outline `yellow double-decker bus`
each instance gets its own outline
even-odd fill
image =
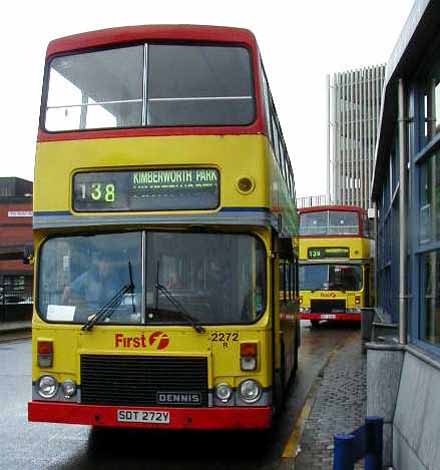
[[[54,40],[48,45],[35,166],[34,201],[35,275],[35,303],[32,328],[32,398],[28,407],[29,421],[163,429],[263,429],[271,426],[274,412],[279,409],[285,387],[298,365],[299,325],[296,273],[298,256],[292,243],[298,228],[292,167],[253,33],[243,29],[200,26],[138,26],[90,32]]]
[[[300,262],[299,273],[300,295],[300,317],[311,321],[312,326],[317,326],[321,320],[353,321],[360,322],[362,309],[372,305],[372,290],[371,286],[372,272],[372,240],[370,239],[368,219],[365,209],[353,206],[320,206],[300,209],[300,233],[299,244]]]

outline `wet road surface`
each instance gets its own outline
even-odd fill
[[[17,340],[0,343],[0,469],[34,470],[39,469],[83,470],[142,469],[196,469],[260,469],[264,470],[292,468],[293,459],[281,457],[287,442],[313,383],[335,349],[343,346],[348,339],[359,335],[359,329],[346,325],[323,324],[318,329],[310,329],[308,321],[304,321],[302,327],[302,341],[299,370],[288,391],[285,409],[271,430],[263,433],[247,432],[158,432],[131,430],[110,430],[92,431],[90,427],[27,422],[27,402],[30,398],[31,386],[31,340]]]

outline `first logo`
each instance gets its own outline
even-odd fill
[[[148,340],[151,347],[160,350],[167,348],[169,344],[169,338],[168,334],[161,331],[157,331],[155,332],[154,332],[150,335]]]

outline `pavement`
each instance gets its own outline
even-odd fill
[[[31,320],[24,320],[22,321],[10,321],[6,322],[0,321],[0,342],[14,335],[19,334],[29,334],[30,336],[31,330]]]
[[[335,347],[322,367],[311,388],[303,407],[301,427],[299,431],[299,445],[296,450],[296,458],[284,467],[296,470],[331,470],[333,466],[333,436],[338,433],[349,433],[364,424],[366,412],[366,356],[362,354],[359,330],[353,330],[343,343]],[[13,322],[0,322],[0,342],[23,337],[30,337],[31,327],[31,321],[15,321]],[[363,469],[363,462],[356,464],[356,469]]]
[[[311,401],[310,412],[304,422],[301,440],[294,466],[295,470],[325,470],[333,468],[333,436],[338,433],[349,433],[364,424],[366,412],[366,356],[362,354],[360,341],[359,332],[354,332],[342,347],[336,349],[331,353],[328,361],[321,371],[313,387],[309,401]],[[356,464],[356,469],[363,469],[362,461]]]

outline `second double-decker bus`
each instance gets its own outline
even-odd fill
[[[319,206],[299,210],[300,218],[300,237],[299,242],[300,262],[299,273],[300,295],[300,317],[311,321],[312,326],[317,326],[321,320],[360,321],[362,308],[371,306],[372,246],[367,215],[364,209],[352,206]]]
[[[273,414],[280,406],[284,390],[298,363],[299,327],[296,276],[297,254],[291,241],[297,236],[294,179],[291,164],[254,35],[243,29],[201,26],[139,26],[96,31],[54,40],[48,45],[35,166],[34,201],[35,283],[32,346],[32,398],[28,407],[29,421],[81,424],[103,427],[136,427],[162,429],[263,429],[271,426]]]

